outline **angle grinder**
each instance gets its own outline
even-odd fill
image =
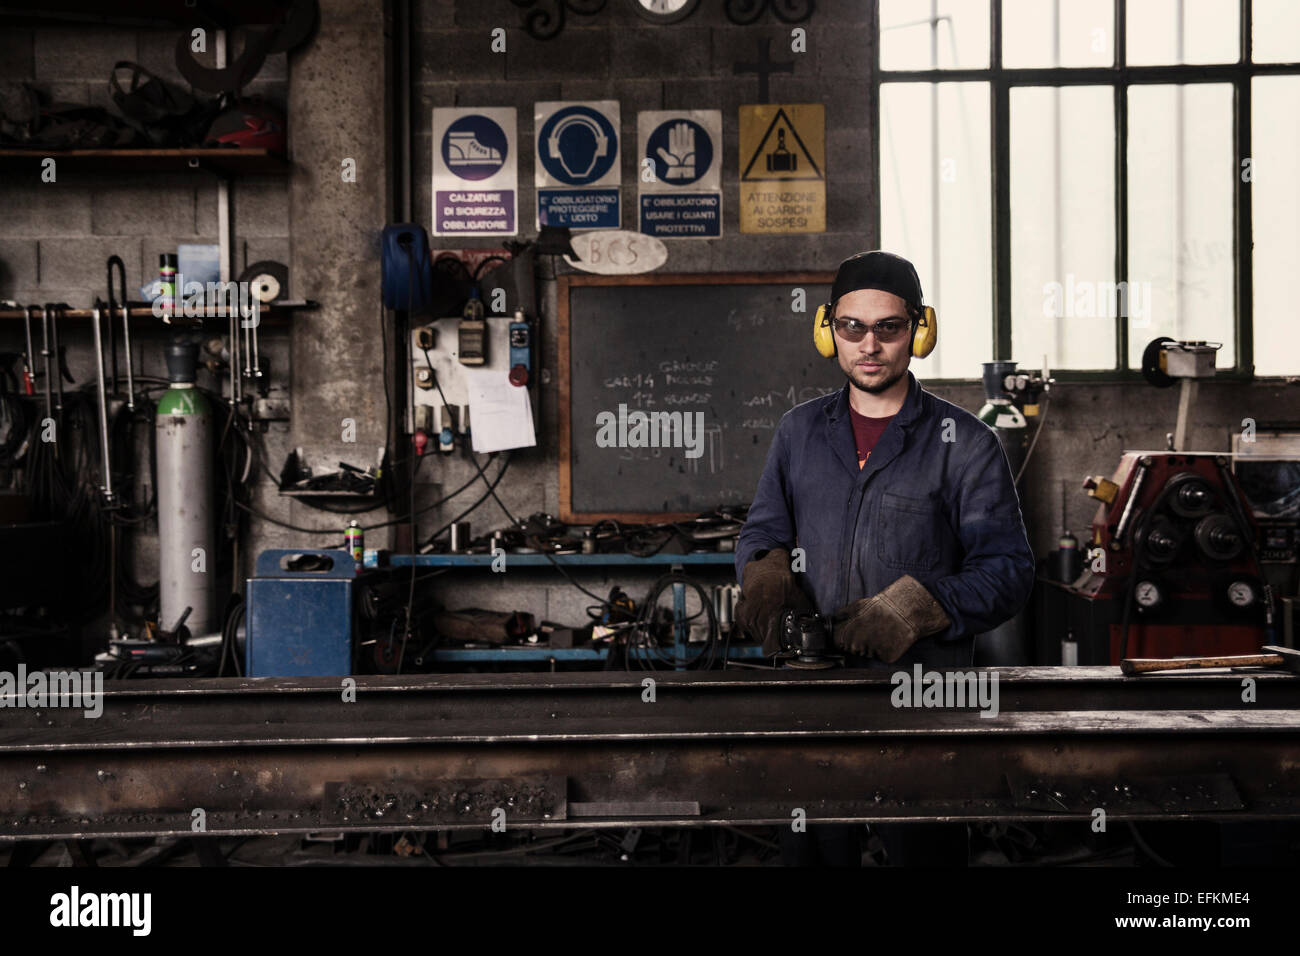
[[[814,611],[786,609],[782,612],[780,635],[782,653],[791,655],[786,661],[786,666],[799,669],[827,669],[837,666],[838,660],[828,657],[827,652],[832,646],[831,620]]]

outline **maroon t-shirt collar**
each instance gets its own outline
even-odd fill
[[[881,418],[867,417],[856,412],[850,404],[849,409],[857,450],[858,464],[860,469],[864,466],[874,446],[895,416],[893,415]]]

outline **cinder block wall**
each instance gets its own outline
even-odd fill
[[[116,253],[125,260],[129,293],[138,298],[138,287],[157,275],[159,253],[174,251],[179,243],[217,243],[217,179],[205,173],[59,172],[56,183],[8,179],[0,184],[0,262],[0,297],[23,301],[63,301],[80,308],[105,295],[105,258]],[[12,104],[18,83],[30,83],[59,103],[105,107],[118,116],[110,94],[109,76],[116,61],[134,61],[185,90],[192,89],[176,69],[173,52],[179,29],[130,29],[75,24],[33,28],[6,28],[0,41],[0,79],[6,104]],[[288,184],[282,177],[239,179],[234,186],[237,254],[231,268],[235,273],[258,259],[289,260]],[[281,54],[270,57],[246,91],[285,104],[288,88],[287,57]],[[236,34],[232,53],[238,52],[242,39]]]

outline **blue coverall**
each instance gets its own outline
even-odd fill
[[[928,666],[970,666],[976,635],[1009,620],[1028,602],[1036,568],[1006,456],[994,432],[971,413],[924,390],[909,370],[907,397],[860,470],[848,403],[849,383],[838,392],[801,404],[785,414],[778,425],[749,513],[737,542],[736,568],[741,585],[745,564],[769,548],[804,549],[805,571],[796,576],[819,612],[827,616],[852,601],[873,596],[907,573],[921,582],[944,609],[952,624],[946,631],[920,639],[892,668],[904,669],[918,662]]]

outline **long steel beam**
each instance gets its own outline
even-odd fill
[[[1099,807],[1112,819],[1300,819],[1300,678],[1283,674],[1201,673],[1123,678],[1116,668],[1003,668],[972,671],[998,680],[998,714],[991,717],[974,708],[898,707],[899,690],[887,671],[464,675],[339,678],[113,682],[106,685],[99,717],[65,706],[15,707],[16,698],[0,698],[0,839],[481,828],[496,820],[527,828],[788,823],[799,810],[811,821],[1091,819]]]

